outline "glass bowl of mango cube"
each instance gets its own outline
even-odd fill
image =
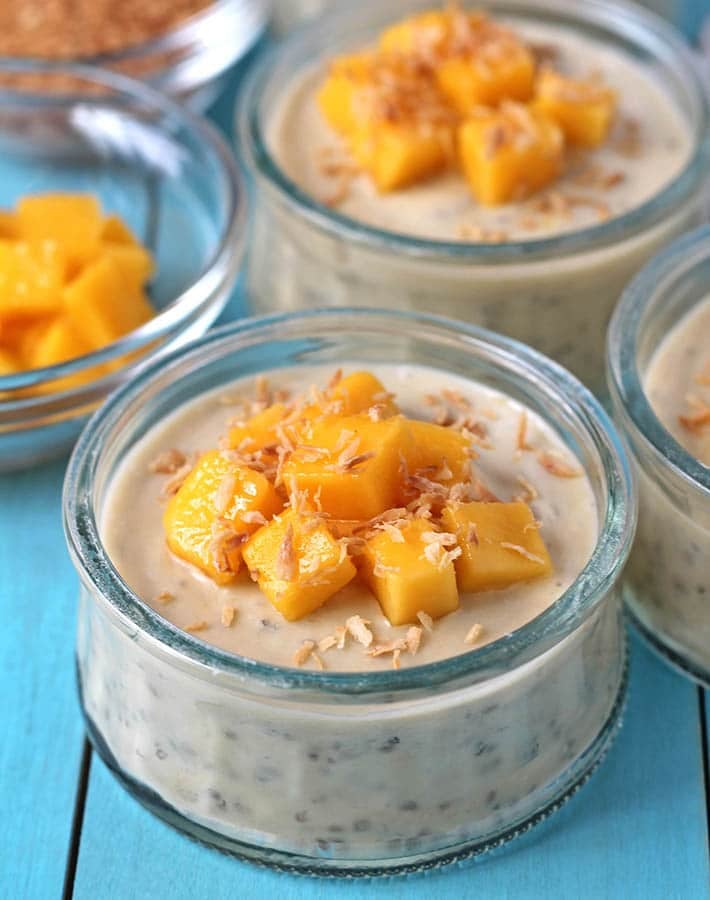
[[[218,134],[206,123],[150,89],[121,76],[84,67],[17,63],[5,63],[0,70],[0,379],[0,470],[26,467],[64,452],[71,446],[87,416],[113,388],[130,378],[141,363],[204,332],[221,312],[234,286],[241,259],[246,210],[244,188],[232,158]]]

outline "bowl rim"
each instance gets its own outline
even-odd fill
[[[30,396],[12,396],[13,392],[52,384],[56,380],[125,356],[156,341],[169,340],[204,307],[227,273],[236,268],[235,263],[241,259],[243,241],[247,231],[249,194],[245,178],[226,141],[212,123],[143,82],[112,71],[82,64],[48,63],[29,60],[4,60],[0,61],[0,73],[35,74],[55,74],[73,77],[109,88],[121,96],[132,98],[179,123],[212,157],[226,186],[226,221],[215,247],[194,280],[149,321],[103,348],[56,365],[0,376],[0,425],[9,411],[37,410],[45,406],[50,399],[57,401],[75,399],[78,405],[92,400],[96,393],[117,383],[118,378],[154,356],[153,350],[126,366],[77,388]],[[106,103],[106,98],[60,93],[42,93],[32,94],[33,103],[62,106],[74,103]],[[22,91],[0,88],[0,104],[28,101]]]
[[[662,422],[649,402],[638,366],[637,351],[649,313],[676,287],[679,282],[697,267],[710,262],[710,225],[703,225],[673,242],[643,267],[626,288],[610,322],[607,339],[607,378],[612,395],[637,433],[653,451],[684,482],[690,485],[710,502],[710,467],[705,466],[684,447],[677,440]],[[696,304],[702,304],[706,298],[700,297]],[[656,353],[666,335],[654,349]]]
[[[63,494],[63,523],[69,553],[82,581],[92,598],[108,604],[132,635],[137,631],[173,657],[208,673],[209,678],[220,672],[278,690],[316,690],[321,696],[341,697],[427,690],[436,685],[470,684],[513,671],[558,644],[580,627],[615,587],[631,546],[636,520],[635,484],[624,447],[603,408],[588,390],[562,367],[522,344],[486,330],[433,315],[357,307],[301,311],[238,321],[210,332],[187,347],[143,369],[135,380],[116,391],[90,420],[74,450],[67,469]],[[112,564],[102,542],[93,504],[93,491],[104,447],[120,421],[125,428],[126,410],[185,378],[200,365],[246,347],[262,346],[280,334],[292,339],[361,332],[369,327],[380,333],[423,335],[450,345],[453,340],[475,357],[492,363],[496,370],[516,373],[521,383],[558,401],[551,409],[565,409],[589,439],[599,459],[600,476],[607,494],[607,507],[599,513],[599,534],[591,557],[570,587],[543,613],[510,634],[478,649],[424,665],[376,672],[309,671],[266,663],[216,648],[170,623],[129,588]]]
[[[258,106],[275,61],[286,55],[304,57],[303,51],[331,34],[336,38],[348,33],[347,23],[362,17],[363,3],[356,10],[334,11],[302,26],[267,51],[249,72],[234,111],[234,135],[250,174],[262,180],[291,211],[322,232],[333,233],[349,242],[414,259],[428,259],[455,264],[499,265],[505,262],[516,264],[566,257],[607,247],[659,224],[688,198],[706,176],[710,160],[710,99],[703,85],[688,46],[680,34],[664,19],[627,0],[585,0],[584,4],[570,4],[568,0],[489,0],[486,7],[494,14],[515,14],[522,18],[534,12],[573,18],[577,27],[603,28],[655,52],[656,58],[671,56],[674,65],[682,67],[685,86],[691,92],[696,120],[691,136],[695,144],[683,168],[657,193],[633,209],[602,223],[551,237],[504,242],[445,241],[418,237],[369,225],[341,213],[316,200],[283,172],[269,148]],[[382,6],[381,0],[368,0],[367,13],[374,17]],[[415,0],[406,5],[410,12],[431,5],[429,0]],[[302,57],[293,66],[303,66]]]

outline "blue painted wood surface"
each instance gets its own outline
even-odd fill
[[[237,861],[193,843],[150,816],[120,788],[95,755],[92,759],[83,819],[77,833],[76,871],[70,866],[70,895],[83,900],[242,898],[246,900],[357,900],[374,897],[441,900],[464,897],[556,900],[560,898],[643,898],[647,900],[708,900],[710,896],[707,793],[704,780],[701,729],[710,719],[710,699],[634,643],[630,702],[624,728],[608,759],[592,780],[553,820],[520,844],[487,861],[426,876],[375,882],[334,882],[273,873]],[[71,851],[72,828],[82,749],[82,732],[73,679],[76,579],[65,552],[60,523],[62,461],[21,475],[0,476],[0,685],[0,802],[0,898],[60,898]],[[217,116],[230,131],[231,101],[220,102]],[[243,311],[236,297],[223,318],[231,319]]]

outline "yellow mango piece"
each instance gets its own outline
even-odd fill
[[[118,215],[113,214],[106,217],[103,221],[100,234],[101,241],[116,244],[130,246],[138,246],[139,243],[133,233]]]
[[[100,256],[108,256],[114,262],[121,273],[125,284],[129,286],[130,290],[136,293],[147,283],[154,271],[154,263],[151,254],[139,245],[104,244],[100,252]]]
[[[283,466],[282,477],[291,498],[304,493],[309,500],[337,519],[370,519],[395,505],[399,482],[399,452],[405,436],[402,418],[396,417],[374,422],[365,414],[351,416],[330,416],[314,420],[303,433],[300,443]]]
[[[447,485],[469,480],[470,475],[471,445],[469,440],[459,431],[452,428],[417,420],[407,420],[406,424],[410,439],[403,448],[402,452],[405,463],[410,474],[418,473],[438,483]]]
[[[407,18],[385,29],[379,37],[379,48],[386,53],[411,54],[420,53],[429,57],[434,53],[443,53],[450,38],[452,22],[451,15],[445,10],[428,10]]]
[[[535,69],[534,57],[525,46],[514,40],[508,40],[500,45],[496,44],[486,52],[486,46],[471,55],[454,57],[444,60],[436,69],[437,82],[442,91],[461,115],[468,115],[475,106],[495,106],[503,100],[527,101],[532,95]]]
[[[354,578],[356,570],[342,545],[334,539],[324,524],[320,523],[313,527],[313,521],[291,508],[261,528],[250,538],[243,550],[243,559],[260,588],[277,610],[289,621],[300,619],[321,606],[332,596]]]
[[[0,240],[0,319],[33,318],[57,312],[61,307],[66,268],[65,256],[60,246],[52,240],[24,241],[10,241]]]
[[[9,350],[0,347],[0,377],[13,374],[21,370],[20,360]]]
[[[326,398],[329,406],[333,406],[328,411],[334,414],[348,416],[364,412],[375,405],[379,405],[382,418],[395,415],[399,412],[398,408],[392,397],[377,377],[368,371],[357,371],[344,376],[330,389],[326,393]]]
[[[171,498],[164,512],[163,522],[169,548],[177,556],[198,567],[218,584],[227,584],[234,579],[240,568],[245,536],[250,535],[260,527],[258,514],[268,519],[281,509],[282,503],[271,484],[262,474],[232,462],[216,450],[203,454],[176,494]]]
[[[383,193],[404,188],[435,175],[447,166],[453,154],[453,129],[446,126],[429,129],[421,129],[414,124],[378,123],[374,124],[372,130],[363,137],[361,152],[354,145],[353,152],[356,159],[370,174],[378,190]]]
[[[504,102],[499,110],[482,111],[472,116],[461,125],[458,133],[459,155],[464,174],[474,194],[480,203],[491,206],[505,203],[522,198],[552,182],[562,172],[564,140],[561,128],[534,109],[513,102]]]
[[[74,274],[87,262],[95,257],[98,250],[102,228],[102,219],[100,205],[97,199],[90,195],[57,193],[23,197],[17,203],[17,218],[20,234],[24,239],[32,241],[53,240],[61,246],[66,255],[70,274]]]
[[[90,264],[64,289],[64,302],[65,308],[76,328],[93,348],[103,347],[135,329],[153,317],[154,312],[146,297],[134,289],[115,260],[108,256],[104,256]]]
[[[61,316],[54,321],[36,332],[31,346],[26,351],[29,356],[29,368],[41,368],[58,364],[89,353],[92,348],[84,339],[81,334],[67,317]]]
[[[250,418],[246,422],[235,425],[230,428],[228,434],[229,447],[233,449],[240,449],[247,453],[252,453],[279,444],[280,440],[277,431],[277,426],[282,422],[288,411],[285,403],[275,403]]]
[[[0,239],[14,239],[18,237],[18,223],[16,213],[8,210],[0,210]]]
[[[473,592],[506,587],[514,583],[548,575],[552,570],[552,563],[531,509],[525,502],[474,502],[446,506],[442,519],[445,528],[456,536],[462,553],[455,563],[459,589],[463,592]]]
[[[354,134],[362,122],[362,111],[358,110],[362,88],[366,87],[372,76],[373,54],[364,52],[335,58],[330,64],[328,74],[318,94],[317,99],[320,110],[326,121],[341,136],[348,137]]]
[[[612,123],[616,107],[616,96],[614,91],[599,81],[593,78],[577,80],[565,77],[549,69],[543,69],[537,81],[535,107],[543,114],[559,125],[569,143],[584,147],[597,147],[606,139]]]
[[[397,626],[415,622],[418,611],[426,612],[433,618],[438,618],[455,610],[460,605],[454,566],[448,555],[448,547],[437,548],[436,541],[427,540],[435,531],[430,521],[416,519],[400,527],[403,540],[396,540],[389,531],[381,531],[366,542],[363,554],[359,557],[362,576],[373,592],[390,624]]]

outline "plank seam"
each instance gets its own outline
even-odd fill
[[[69,900],[73,897],[74,887],[86,802],[91,763],[92,752],[90,742],[85,737],[83,747],[72,820],[71,835],[67,858],[62,896],[63,900]]]

